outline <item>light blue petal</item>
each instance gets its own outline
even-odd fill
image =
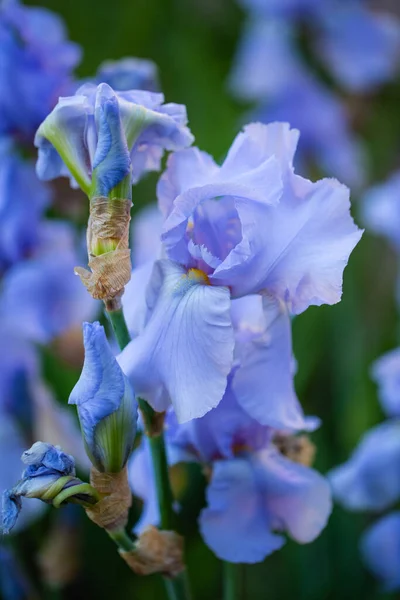
[[[289,460],[277,452],[267,448],[256,455],[253,462],[257,478],[263,494],[263,505],[272,519],[272,528],[281,531],[285,531],[299,543],[308,543],[312,541],[319,535],[326,525],[332,510],[332,505],[330,488],[328,480],[315,471],[303,465]]]
[[[392,591],[400,589],[400,512],[397,511],[383,517],[366,531],[361,540],[361,550],[365,563],[374,574],[382,583],[385,591]]]
[[[40,126],[35,137],[35,145],[39,150],[37,169],[39,179],[49,180],[64,174],[62,167],[63,162],[71,174],[86,193],[90,187],[90,174],[88,169],[89,159],[89,152],[86,138],[88,130],[88,120],[93,116],[94,108],[84,95],[76,95],[71,97],[61,98],[55,108]]]
[[[332,471],[329,475],[335,498],[348,509],[355,510],[369,510],[382,511],[400,499],[400,422],[393,421],[381,424],[369,431],[363,438],[348,462]]]
[[[83,323],[83,332],[85,352],[85,360],[80,378],[70,394],[69,404],[76,404],[86,444],[93,455],[97,455],[94,437],[96,428],[103,419],[116,411],[119,407],[125,391],[125,385],[124,376],[112,352],[105,335],[104,328],[98,323]]]
[[[265,557],[282,547],[285,542],[283,537],[271,533],[271,522],[263,506],[262,499],[250,461],[238,459],[227,461],[218,461],[213,464],[212,478],[206,492],[207,506],[200,514],[199,525],[201,534],[205,542],[220,559],[235,563],[254,563],[262,561]]]
[[[93,179],[95,187],[91,192],[93,196],[108,196],[114,188],[130,175],[130,157],[120,118],[118,99],[110,87],[106,84],[101,84],[98,88],[96,98],[95,115],[98,138],[96,150],[93,160]]]
[[[272,435],[270,428],[263,426],[248,415],[238,403],[232,390],[231,375],[228,379],[228,385],[223,398],[217,407],[213,409],[201,418],[179,425],[172,410],[167,413],[166,428],[166,437],[174,462],[187,461],[196,461],[207,463],[223,458],[231,458],[235,455],[257,450],[265,447]]]
[[[230,296],[228,288],[208,286],[206,275],[196,271],[187,272],[177,264],[167,260],[156,261],[147,293],[148,319],[142,334],[128,345],[118,358],[125,373],[129,376],[138,395],[145,397],[156,410],[165,410],[172,401],[179,422],[184,422],[203,415],[220,402],[226,389],[227,377],[232,365],[234,340],[230,316]]]
[[[292,313],[299,314],[311,305],[333,304],[339,301],[341,297],[343,272],[351,252],[363,234],[355,225],[350,214],[349,190],[334,180],[324,179],[314,184],[297,176],[290,175],[281,200],[277,206],[255,205],[240,199],[236,200],[236,207],[243,227],[243,239],[252,251],[244,258],[239,244],[217,268],[210,278],[214,284],[228,285],[234,297],[259,292],[278,298],[285,302]]]
[[[240,367],[235,372],[232,386],[238,402],[252,417],[261,423],[277,429],[301,430],[310,429],[310,424],[306,421],[294,388],[294,362],[292,350],[291,323],[286,307],[283,303],[264,298],[264,324],[257,330],[248,330],[244,327],[239,327],[237,337],[236,350]],[[317,426],[318,420],[313,424]]]
[[[10,533],[13,528],[17,522],[18,516],[22,508],[22,503],[21,498],[14,493],[13,490],[7,490],[3,492],[2,499],[2,504],[1,515],[2,519],[1,528],[1,533],[5,535]]]

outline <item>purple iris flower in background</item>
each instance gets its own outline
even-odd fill
[[[379,395],[382,406],[389,417],[395,417],[375,427],[364,436],[348,462],[333,470],[330,475],[334,496],[342,505],[351,510],[366,510],[379,512],[393,507],[400,499],[400,420],[396,417],[400,415],[399,384],[400,363],[399,348],[380,358],[373,366],[372,375],[378,386]],[[383,517],[367,530],[361,539],[361,550],[365,563],[381,581],[386,590],[400,589],[400,516],[398,512],[393,512]]]
[[[4,275],[3,282],[3,287],[1,295],[0,317],[11,324],[26,338],[36,342],[44,344],[49,342],[63,333],[80,324],[82,320],[91,318],[98,312],[98,305],[88,294],[75,275],[73,270],[78,261],[75,255],[53,253],[35,257],[17,264]]]
[[[296,18],[303,15],[307,15],[319,9],[321,4],[326,4],[326,0],[239,0],[243,7],[250,10],[256,14],[260,14],[266,16],[277,16],[287,18]]]
[[[366,531],[361,540],[361,550],[363,558],[366,564],[376,577],[381,580],[385,591],[392,591],[400,589],[400,512],[396,511],[385,516],[380,519]]]
[[[172,402],[179,421],[183,422],[203,415],[218,404],[224,394],[228,375],[233,367],[234,331],[231,315],[231,299],[259,293],[263,295],[266,313],[277,312],[300,314],[310,305],[331,304],[340,301],[343,270],[348,257],[361,235],[350,217],[348,190],[332,179],[312,183],[294,174],[292,164],[299,133],[280,123],[268,125],[250,124],[235,140],[222,166],[218,166],[209,155],[196,149],[174,153],[158,186],[159,205],[165,217],[162,239],[166,258],[156,262],[146,292],[146,312],[143,330],[120,355],[120,364],[132,380],[137,393],[144,396],[156,410],[162,411]],[[287,349],[290,344],[289,337],[284,360],[292,361]]]
[[[282,456],[274,442],[276,432],[252,419],[238,404],[229,384],[224,398],[218,407],[203,417],[182,425],[178,424],[175,415],[170,411],[168,415],[166,432],[170,462],[195,461],[207,466],[211,475],[207,491],[207,506],[199,516],[200,531],[205,542],[220,558],[233,562],[257,563],[284,545],[286,539],[278,532],[286,532],[300,543],[310,542],[317,537],[325,525],[331,510],[329,485],[325,479],[313,470]],[[130,478],[134,492],[145,500],[144,512],[135,530],[140,532],[148,523],[158,523],[158,515],[154,502],[154,484],[147,466],[146,448],[141,448],[133,457],[130,466]]]
[[[345,2],[331,0],[323,10],[319,11],[319,19],[318,23],[319,35],[317,46],[318,55],[322,58],[329,71],[343,88],[356,93],[369,91],[374,89],[393,78],[400,68],[400,21],[393,15],[371,10],[356,0]]]
[[[316,164],[323,171],[341,179],[350,186],[359,187],[363,184],[365,177],[365,166],[361,145],[351,131],[349,118],[345,106],[336,95],[311,75],[296,77],[278,94],[273,97],[256,111],[254,116],[265,123],[275,120],[286,120],[301,131],[301,135],[299,143],[299,167],[304,168],[306,163]]]
[[[398,348],[389,352],[377,360],[374,364],[372,370],[372,377],[378,385],[379,398],[382,406],[388,417],[400,417],[400,349]]]
[[[0,135],[7,134],[30,144],[36,129],[56,103],[59,96],[70,92],[72,85],[71,73],[80,60],[80,50],[77,45],[67,40],[63,23],[57,15],[43,8],[25,6],[16,1],[3,2],[0,8],[0,90]],[[12,93],[6,91],[12,86]]]
[[[97,170],[97,178],[104,183],[105,189],[98,190],[104,196],[129,174],[131,160],[132,164],[132,182],[136,183],[145,172],[159,169],[161,159],[165,150],[175,150],[184,148],[192,143],[193,138],[186,125],[187,119],[185,107],[174,103],[164,104],[164,95],[141,90],[115,92],[106,84],[95,85],[88,83],[79,88],[74,96],[60,99],[56,107],[40,126],[35,138],[35,144],[39,149],[37,172],[40,179],[49,180],[69,173],[87,194],[92,182],[92,174]]]
[[[248,101],[265,102],[286,89],[292,81],[299,77],[305,68],[297,51],[295,39],[295,28],[285,20],[258,17],[249,19],[245,26],[239,45],[230,78],[230,87],[237,98]]]
[[[335,497],[347,508],[354,510],[364,510],[381,511],[393,505],[400,497],[400,421],[390,421],[377,426],[364,435],[361,442],[348,462],[332,471],[330,477]]]
[[[387,180],[372,187],[364,194],[362,201],[362,215],[366,228],[377,234],[384,235],[396,250],[400,250],[400,172],[396,170]]]
[[[11,139],[3,138],[0,142],[0,270],[3,271],[18,261],[31,255],[36,249],[40,241],[40,225],[44,211],[50,203],[51,195],[49,188],[39,182],[36,176],[34,166],[30,161],[22,161],[17,154]]]
[[[129,57],[113,61],[106,61],[99,66],[93,82],[99,84],[106,83],[113,89],[118,91],[141,90],[145,90],[153,92],[158,92],[160,88],[158,77],[158,70],[156,65],[153,61],[145,59]]]

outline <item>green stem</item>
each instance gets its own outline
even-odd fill
[[[240,569],[240,565],[234,564],[235,563],[223,562],[223,600],[240,600],[241,594],[240,586],[241,584]]]
[[[128,345],[131,340],[128,328],[127,327],[123,311],[122,307],[121,309],[113,311],[106,311],[112,325],[116,338],[121,350],[122,350]]]
[[[160,512],[161,523],[161,529],[168,530],[174,529],[174,514],[172,509],[173,501],[173,496],[170,483],[164,436],[161,434],[153,437],[149,437],[150,446],[155,477],[157,495]]]
[[[109,536],[117,545],[120,549],[129,552],[134,549],[134,543],[128,535],[124,529],[120,529],[113,531],[107,531]]]
[[[186,570],[177,576],[173,579],[164,578],[165,589],[166,589],[169,600],[191,600],[192,596],[191,595],[190,587]]]
[[[164,436],[162,431],[155,435],[149,435],[149,441],[156,484],[156,488],[161,520],[161,528],[165,530],[170,530],[174,528],[173,496],[170,483]],[[173,579],[164,578],[165,585],[169,600],[190,600],[190,592],[187,574],[185,571]],[[122,351],[126,347],[131,340],[122,308],[115,311],[107,311],[111,323],[118,343]],[[138,402],[144,419],[146,432],[150,432],[154,429],[153,425],[157,420],[157,414],[144,399],[139,398]]]

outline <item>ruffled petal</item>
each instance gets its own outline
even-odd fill
[[[373,510],[380,511],[386,509],[400,498],[400,422],[394,421],[380,424],[366,434],[348,462],[333,470],[329,476],[335,498],[347,508],[354,510]]]
[[[204,273],[194,270],[187,272],[177,264],[167,260],[156,261],[147,295],[148,315],[147,323],[141,335],[130,343],[119,356],[119,361],[124,371],[131,379],[138,394],[146,398],[156,410],[164,410],[172,402],[180,423],[203,415],[220,402],[225,391],[228,374],[232,365],[234,340],[230,316],[230,294],[227,288],[210,286]]]
[[[212,275],[213,282],[230,286],[233,297],[259,292],[263,292],[285,301],[294,314],[302,313],[309,305],[333,304],[339,301],[341,297],[343,271],[347,263],[349,255],[363,234],[355,225],[350,215],[349,190],[334,180],[325,179],[314,184],[292,175],[278,206],[268,206],[236,200],[236,206],[242,225],[243,238],[250,250],[245,255],[239,244]]]
[[[262,561],[268,555],[282,547],[285,542],[284,537],[271,533],[271,523],[263,506],[262,499],[252,467],[251,463],[245,460],[238,459],[227,461],[218,461],[214,463],[211,481],[207,489],[207,507],[201,512],[199,520],[200,531],[205,542],[220,559],[235,563],[254,563]]]
[[[263,494],[263,500],[265,508],[272,517],[272,528],[281,531],[287,531],[289,535],[299,543],[308,543],[314,540],[321,532],[326,525],[332,509],[331,493],[328,481],[317,472],[303,465],[289,460],[277,452],[268,449],[259,453],[253,461]]]

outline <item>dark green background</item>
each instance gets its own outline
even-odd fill
[[[228,95],[226,83],[244,16],[233,0],[79,0],[49,0],[41,4],[60,13],[65,19],[71,38],[81,44],[84,52],[79,76],[91,76],[101,61],[130,55],[153,59],[159,66],[162,85],[167,100],[186,104],[192,130],[199,146],[219,158],[224,155],[237,131],[245,109]],[[369,374],[371,361],[397,344],[397,317],[394,297],[396,260],[383,241],[366,234],[352,256],[345,274],[343,302],[333,307],[311,308],[294,322],[294,346],[298,363],[297,390],[307,413],[322,416],[323,426],[313,437],[318,448],[317,467],[324,472],[346,459],[364,431],[383,418]],[[336,507],[328,527],[315,543],[301,547],[290,540],[283,550],[268,558],[264,564],[242,567],[243,597],[253,600],[284,600],[372,599],[396,597],[379,593],[379,586],[362,566],[358,551],[359,536],[372,517],[350,514]],[[63,591],[61,597],[67,599],[162,599],[164,592],[153,578],[140,579],[131,574],[119,558],[111,541],[83,517],[80,523],[80,574],[76,582]],[[369,181],[385,177],[397,164],[400,135],[399,84],[395,82],[376,96],[354,100],[358,128],[369,152]],[[196,600],[218,599],[221,595],[221,566],[199,539],[190,522],[204,499],[199,472],[190,475],[185,527],[190,539],[188,546],[189,570],[194,584]],[[28,567],[34,573],[34,551],[49,521],[57,518],[52,513],[45,522],[34,527],[29,533],[18,536],[16,541]],[[45,362],[48,376],[61,399],[65,400],[77,376],[75,372],[65,373],[65,368],[48,357]],[[154,199],[157,176],[150,176],[133,190],[136,208]],[[358,200],[354,198],[354,212],[356,217]]]

